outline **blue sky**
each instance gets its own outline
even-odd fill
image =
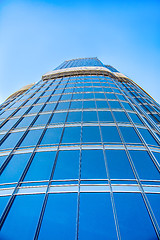
[[[0,104],[11,94],[25,85],[39,80],[43,74],[55,68],[65,60],[80,57],[98,57],[103,63],[112,65],[120,71],[128,76],[147,91],[156,100],[160,103],[160,78],[159,74],[160,68],[160,0],[125,0],[112,0],[86,1],[40,0],[0,0],[0,7]]]

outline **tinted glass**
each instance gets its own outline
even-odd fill
[[[77,209],[76,211],[77,205],[77,198],[76,194],[72,193],[64,193],[62,194],[50,194],[48,198],[47,204],[42,223],[41,230],[40,228],[39,240],[43,239],[47,239],[66,240],[66,239],[75,240],[76,232],[76,219]]]
[[[121,142],[120,137],[118,133],[118,131],[116,127],[112,126],[103,126],[101,127],[102,131],[103,141],[106,142]]]
[[[43,201],[44,196],[39,194],[40,195],[25,195],[17,196],[11,208],[4,224],[1,230],[0,234],[0,238],[3,239],[10,239],[14,240],[21,239],[27,240],[29,239],[33,239],[34,237],[35,232],[39,217],[41,208]],[[15,217],[16,215],[16,219],[15,221]]]
[[[113,214],[111,202],[109,193],[81,193],[80,196],[80,210],[79,231],[79,238],[80,240],[87,239],[117,239],[116,234],[116,229],[115,227]]]
[[[82,132],[82,138],[83,142],[101,142],[100,134],[99,129],[99,127],[95,126],[90,126],[92,127],[87,126],[85,127],[83,127]]]
[[[33,181],[48,180],[50,179],[50,175],[52,170],[55,158],[55,156],[56,152],[40,152],[36,153],[33,159],[28,171],[24,180],[25,181]]]
[[[114,196],[117,213],[120,230],[122,239],[124,239],[128,240],[128,235],[130,240],[141,239],[145,239],[143,240],[150,239],[157,239],[155,232],[150,219],[142,198],[140,194],[136,193],[114,193]]]
[[[86,150],[82,151],[81,169],[81,178],[84,179],[106,179],[107,177],[106,173],[106,169],[104,160],[103,151],[101,150]]]
[[[50,128],[48,129],[47,129],[41,142],[41,144],[56,144],[60,142],[60,140],[62,132],[62,128]]]
[[[53,179],[57,180],[58,179],[78,179],[79,175],[79,151],[60,151],[58,155],[58,157],[54,174]]]

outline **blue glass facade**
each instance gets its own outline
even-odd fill
[[[85,58],[66,61],[54,70],[44,75],[39,82],[10,96],[0,107],[0,233],[0,239],[14,240],[21,239],[54,239],[58,240],[67,239],[124,239],[128,240],[137,239],[160,239],[160,128],[160,106],[140,87],[130,79],[109,65],[105,65],[96,58]]]

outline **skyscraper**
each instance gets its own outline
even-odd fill
[[[105,65],[96,58],[83,58],[66,61],[54,70],[45,74],[39,82],[25,87],[10,96],[0,107],[0,217],[0,239],[12,240],[23,239],[54,239],[58,240],[87,239],[98,240],[109,239],[125,239],[129,240],[136,239],[159,239],[160,235],[160,177],[159,173],[160,167],[160,105],[139,86],[130,79],[109,65]]]

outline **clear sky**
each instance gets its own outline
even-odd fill
[[[74,58],[85,57],[98,57],[103,63],[112,65],[120,71],[128,76],[146,90],[156,100],[160,103],[160,0],[89,0],[91,1],[83,0],[78,1],[66,0],[1,0],[0,3],[0,104],[11,94],[23,86],[33,82],[39,81],[43,74],[55,68],[65,60]]]

